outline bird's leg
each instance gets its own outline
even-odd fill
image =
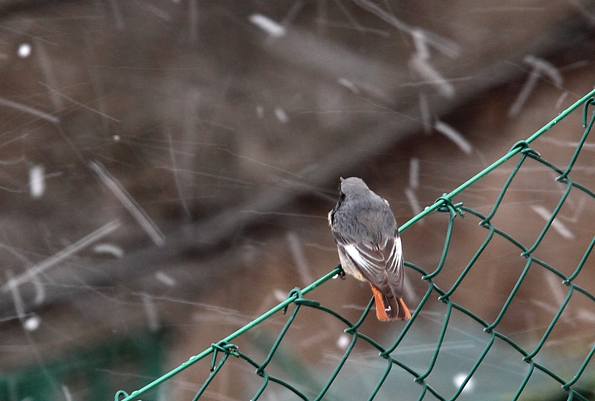
[[[340,264],[336,266],[336,268],[340,268],[340,270],[338,274],[339,278],[341,278],[343,281],[345,278],[346,274],[344,270],[341,265],[342,264]]]

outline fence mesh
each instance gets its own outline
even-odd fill
[[[551,358],[543,351],[553,330],[559,325],[564,311],[572,300],[579,296],[595,303],[595,296],[574,280],[584,268],[595,243],[594,232],[586,233],[591,239],[572,271],[541,259],[538,252],[547,234],[556,224],[556,218],[571,193],[579,192],[595,200],[595,192],[573,178],[573,169],[595,120],[593,90],[526,140],[516,143],[507,154],[450,193],[442,196],[432,205],[401,227],[401,231],[432,214],[445,213],[448,218],[441,257],[433,270],[429,271],[406,261],[406,266],[421,275],[427,289],[414,313],[391,344],[385,346],[361,329],[373,305],[373,298],[355,322],[313,299],[305,298],[307,294],[341,272],[339,266],[306,288],[292,290],[285,301],[163,376],[130,394],[122,390],[116,392],[115,401],[132,401],[165,382],[197,362],[211,356],[211,370],[193,400],[211,397],[207,390],[214,380],[226,367],[232,357],[255,371],[256,388],[250,400],[267,399],[266,393],[276,394],[275,399],[325,400],[330,399],[430,399],[447,400],[462,399],[470,389],[484,388],[484,392],[475,391],[472,398],[491,399],[545,399],[535,388],[549,389],[543,383],[555,383],[558,392],[555,399],[587,400],[594,395],[590,389],[595,382],[594,374],[587,374],[589,362],[595,352],[595,334],[572,368]],[[293,380],[271,368],[296,318],[305,308],[314,309],[324,314],[323,318],[334,319],[344,325],[346,338],[343,354],[338,356],[333,369],[325,374],[324,380]],[[504,198],[518,174],[529,163],[536,163],[552,172],[555,181],[564,188],[555,208],[545,219],[545,223],[530,244],[523,243],[499,227],[495,220]],[[452,299],[471,271],[477,268],[483,252],[493,241],[504,241],[520,253],[524,266],[495,319],[489,321]],[[521,340],[501,329],[502,321],[511,311],[511,306],[529,272],[535,269],[545,269],[562,283],[565,294],[552,312],[553,316],[536,341],[532,343]],[[542,157],[530,144],[581,106],[584,132],[568,161],[561,167]],[[475,219],[484,230],[485,238],[456,278],[445,288],[437,283],[456,239],[452,232],[464,215],[466,223]],[[511,171],[488,213],[483,213],[453,200],[457,195],[504,163],[512,164]],[[231,341],[281,312],[286,313],[286,322],[263,359],[249,355]],[[338,378],[348,369],[347,380],[362,380],[357,365],[363,362],[354,349],[362,343],[373,350],[376,369],[366,381],[366,385],[355,389]],[[432,308],[437,297],[442,304],[442,314],[437,314],[437,334],[430,340],[416,327],[421,313]],[[454,386],[448,387],[442,383],[437,371],[454,369],[456,358],[465,360],[461,373],[449,372],[448,377],[454,377]],[[421,340],[427,348],[423,358],[410,356],[410,344]],[[458,333],[460,341],[453,341],[453,333]],[[497,377],[493,371],[505,372]],[[408,382],[400,388],[394,384]],[[352,364],[349,359],[360,358]]]

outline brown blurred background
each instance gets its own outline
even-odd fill
[[[515,142],[526,138],[595,86],[595,5],[590,1],[377,1],[365,0],[269,1],[201,1],[193,0],[9,1],[0,1],[0,244],[1,260],[0,399],[109,400],[117,389],[132,391],[188,359],[280,302],[293,287],[303,287],[334,268],[339,261],[325,217],[336,201],[339,176],[361,176],[376,193],[388,199],[400,224],[504,154]],[[487,321],[494,321],[526,262],[511,245],[496,240],[452,298]],[[515,181],[495,222],[529,246],[546,222],[538,211],[553,210],[564,188],[548,170],[530,162]],[[530,349],[542,336],[568,289],[544,269],[533,269],[498,329]],[[537,254],[567,275],[572,273],[594,235],[595,199],[574,192],[560,213],[571,234],[551,230]],[[345,327],[319,314],[307,312],[292,332],[290,372],[328,373],[343,352],[337,341]],[[567,370],[558,358],[583,358],[594,342],[595,303],[585,297],[575,297],[545,348],[568,381],[576,370],[574,359]],[[431,273],[436,266],[443,248],[446,216],[437,213],[403,233],[406,259]],[[436,283],[448,290],[487,235],[472,217],[459,220],[450,257]],[[309,296],[354,320],[371,297],[368,287],[351,279],[332,281]],[[564,167],[582,133],[579,111],[534,146],[545,158]],[[259,382],[252,369],[238,364],[213,384],[207,399],[248,399]],[[488,214],[513,164],[508,164],[464,192],[457,200]],[[208,374],[208,362],[170,381],[154,399],[191,399]],[[280,315],[243,340],[242,347],[264,352],[286,319]],[[418,329],[436,333],[445,313],[439,301],[420,314]],[[582,184],[594,189],[592,149],[588,143],[575,169]],[[409,270],[407,300],[415,308],[428,288],[418,273]],[[370,320],[366,331],[390,344],[403,325],[386,326]],[[578,285],[594,292],[591,257]],[[411,356],[423,348],[410,339]]]

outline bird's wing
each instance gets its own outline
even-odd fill
[[[384,294],[388,296],[393,295],[399,299],[402,295],[403,281],[404,277],[403,270],[403,261],[400,236],[396,235],[397,236],[384,239],[379,245],[369,241],[352,242],[337,240],[340,252],[351,261],[361,274]]]
[[[403,294],[404,276],[404,263],[401,239],[398,232],[395,237],[391,237],[387,242],[387,244],[384,250],[385,254],[388,253],[386,270],[387,272],[389,282],[393,293],[397,298],[401,298]]]

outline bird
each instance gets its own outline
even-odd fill
[[[336,205],[328,214],[328,220],[338,251],[341,266],[344,271],[359,280],[369,282],[374,296],[377,318],[381,321],[410,320],[411,314],[403,299],[403,291],[405,274],[401,240],[394,215],[387,201],[372,191],[363,180],[357,177],[340,178],[340,197]]]

